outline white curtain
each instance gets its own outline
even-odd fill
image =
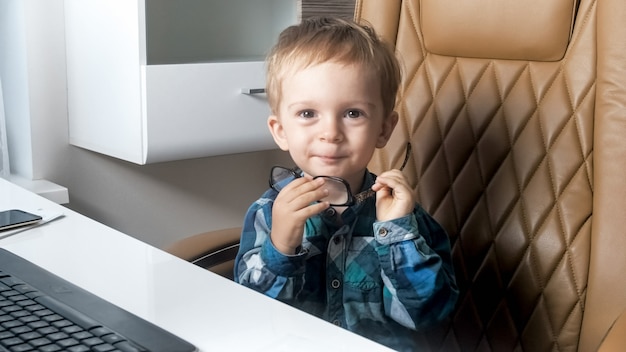
[[[4,178],[8,178],[10,174],[9,162],[8,147],[6,128],[5,112],[2,87],[2,82],[0,79],[0,177]]]

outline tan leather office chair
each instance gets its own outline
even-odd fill
[[[165,248],[166,251],[178,257],[232,280],[234,272],[234,261],[239,247],[239,243],[241,232],[241,228],[231,228],[197,234],[176,242]]]
[[[412,180],[420,203],[441,222],[450,234],[458,283],[463,292],[449,324],[423,337],[424,344],[436,351],[595,351],[626,306],[626,165],[626,1],[620,0],[471,0],[357,0],[356,20],[370,22],[395,48],[405,70],[397,111],[402,117],[389,146],[376,155],[370,168],[376,173],[386,169],[401,157],[406,139],[413,141],[413,158],[406,171]]]
[[[418,337],[427,351],[620,351],[626,349],[626,220],[626,80],[626,1],[620,0],[356,0],[356,20],[369,23],[394,46],[404,68],[404,77],[397,107],[401,119],[389,145],[374,156],[370,170],[378,173],[400,163],[408,138],[413,142],[412,158],[404,172],[412,180],[420,203],[444,225],[450,235],[457,278],[461,293],[456,310],[445,325]]]

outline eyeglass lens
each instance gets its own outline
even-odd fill
[[[331,177],[320,176],[325,179],[325,188],[329,191],[329,195],[320,201],[327,201],[333,206],[341,206],[348,205],[349,197],[349,193],[346,184],[339,180]]]
[[[300,177],[300,176],[296,171],[286,168],[278,166],[272,167],[270,178],[270,186],[279,193],[289,182],[295,178]]]

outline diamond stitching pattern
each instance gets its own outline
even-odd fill
[[[595,0],[581,2],[577,21],[568,51],[561,62],[535,62],[444,57],[426,53],[419,27],[419,1],[403,1],[396,47],[404,67],[404,79],[397,107],[401,120],[388,146],[375,155],[372,165],[374,173],[395,166],[402,157],[405,140],[413,140],[413,159],[405,171],[413,184],[420,203],[443,224],[450,234],[458,282],[461,292],[457,310],[450,323],[439,331],[422,337],[433,350],[523,350],[532,351],[555,350],[576,350],[586,292],[591,228],[593,115],[595,90]]]

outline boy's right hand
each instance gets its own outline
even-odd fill
[[[280,191],[274,202],[272,210],[272,221],[271,240],[275,248],[282,253],[288,255],[296,254],[295,252],[297,247],[301,246],[303,237],[304,225],[307,219],[321,212],[329,207],[328,201],[316,202],[328,195],[328,190],[324,188],[324,179],[320,178],[313,180],[306,177],[297,178]]]

